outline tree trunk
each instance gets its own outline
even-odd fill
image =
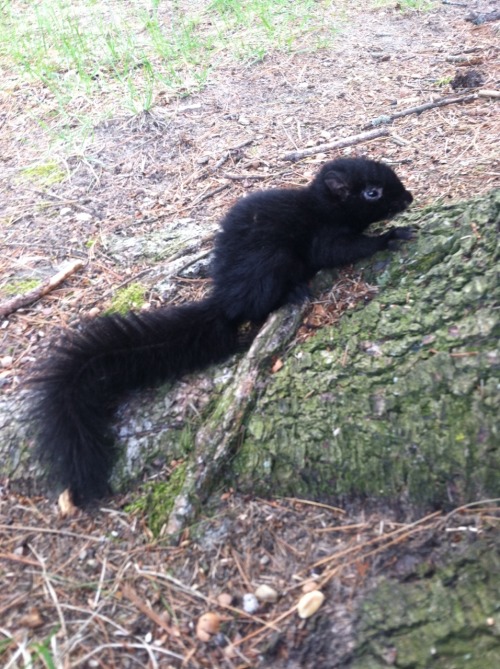
[[[281,370],[271,376],[246,423],[243,441],[231,466],[240,489],[266,494],[290,494],[329,500],[364,498],[424,508],[457,505],[483,497],[496,496],[500,489],[500,455],[498,373],[500,359],[499,334],[498,225],[500,221],[500,190],[480,199],[449,206],[439,206],[405,216],[406,222],[418,226],[417,239],[398,252],[365,263],[364,279],[378,286],[378,295],[367,305],[345,314],[335,326],[329,327],[289,353]]]
[[[290,494],[337,502],[367,499],[394,504],[405,510],[456,505],[483,497],[495,496],[500,488],[498,372],[499,360],[497,245],[500,199],[499,190],[469,202],[434,207],[400,217],[400,221],[417,226],[417,238],[394,253],[386,253],[364,263],[363,277],[379,289],[371,303],[344,314],[338,323],[281,356],[285,365],[273,374],[271,360],[296,331],[301,311],[292,307],[273,314],[238,367],[235,362],[156,394],[158,402],[146,393],[126,404],[117,428],[126,453],[114,477],[119,490],[152,461],[157,469],[159,458],[186,457],[182,480],[176,479],[171,529],[176,531],[195,514],[196,508],[224,476],[241,490],[267,495]],[[25,426],[13,419],[21,414],[17,397],[0,406],[3,473],[13,481],[37,481],[39,471],[28,456]],[[207,418],[208,402],[214,411]]]

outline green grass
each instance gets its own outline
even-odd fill
[[[3,655],[19,644],[11,637],[0,640],[0,658],[5,660],[5,666],[20,667],[20,666],[33,669],[37,668],[54,669],[61,665],[56,663],[51,646],[52,639],[59,630],[58,626],[46,638],[39,642],[32,642],[24,646],[22,654],[18,648],[16,655],[21,660],[20,654],[23,660],[18,663],[12,664],[12,654],[9,662]],[[8,635],[8,632],[3,633]]]
[[[421,11],[430,11],[437,3],[433,0],[400,0],[397,2],[394,0],[376,0],[375,5],[381,7],[385,7],[387,6],[399,9],[402,12],[414,10]]]
[[[46,130],[63,135],[76,129],[91,131],[96,122],[108,117],[141,112],[152,108],[160,95],[169,97],[188,94],[205,86],[215,68],[236,63],[246,66],[263,59],[273,51],[314,50],[330,44],[335,35],[338,18],[330,2],[307,0],[296,2],[288,0],[214,0],[187,2],[159,0],[7,0],[0,5],[0,67],[3,78],[14,88],[27,84],[35,88],[31,113]]]
[[[19,177],[19,180],[27,180],[40,187],[49,187],[54,184],[59,182],[66,178],[67,172],[63,170],[57,162],[53,161],[48,161],[46,162],[29,166],[21,170]]]
[[[49,647],[50,645],[50,638],[45,641],[40,643],[33,643],[33,651],[34,659],[39,659],[44,667],[47,669],[56,669],[57,665],[55,661],[52,653]],[[57,633],[56,629],[51,636],[53,636]]]
[[[40,280],[36,279],[20,279],[11,282],[4,285],[0,288],[1,292],[7,295],[12,296],[22,294],[34,289],[40,284]]]

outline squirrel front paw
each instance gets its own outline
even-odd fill
[[[399,227],[395,227],[390,230],[386,233],[387,244],[387,248],[391,250],[397,250],[400,246],[399,242],[404,241],[408,241],[415,238],[416,232],[415,228],[407,226],[403,226]]]

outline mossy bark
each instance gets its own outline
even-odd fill
[[[271,375],[271,359],[293,334],[301,314],[294,308],[275,313],[256,341],[249,356],[236,365],[212,370],[195,384],[178,384],[152,404],[150,397],[129,403],[120,420],[120,435],[126,451],[115,480],[118,488],[141,470],[149,458],[182,453],[189,459],[184,486],[173,512],[186,523],[197,506],[225,476],[241,490],[269,494],[291,494],[338,501],[367,498],[399,504],[408,509],[458,504],[482,497],[495,496],[500,488],[498,397],[499,337],[498,226],[500,218],[500,190],[469,202],[431,208],[399,218],[418,227],[417,238],[397,251],[364,262],[363,277],[378,287],[378,294],[370,303],[345,314],[335,326],[325,328],[312,339],[280,356],[285,366]],[[37,471],[27,454],[25,432],[13,418],[20,413],[11,397],[1,411],[3,471],[13,481],[36,481]],[[197,437],[186,447],[183,420]]]
[[[457,548],[445,560],[445,565],[435,570],[432,565],[419,564],[419,572],[408,576],[405,583],[392,578],[383,578],[377,587],[365,598],[360,607],[356,629],[356,646],[353,660],[345,665],[350,669],[381,669],[390,666],[406,669],[425,669],[436,666],[442,669],[486,669],[500,666],[500,628],[498,624],[500,609],[500,541],[497,533],[496,537],[490,537],[486,540],[469,542],[462,548]]]
[[[403,217],[418,227],[417,238],[401,250],[365,264],[364,277],[380,289],[371,303],[344,315],[338,324],[324,330],[288,355],[283,368],[271,377],[248,419],[242,442],[232,466],[240,489],[262,493],[305,495],[323,499],[369,498],[423,507],[459,504],[484,496],[495,496],[500,489],[500,455],[498,373],[500,359],[499,336],[498,226],[500,221],[500,190],[482,198],[450,206],[439,206]]]
[[[136,417],[129,418],[131,401],[122,412],[120,431],[125,453],[116,478],[118,486],[144,468],[144,463],[164,450],[167,458],[177,452],[185,461],[167,493],[168,510],[165,506],[165,489],[147,491],[145,509],[158,527],[177,533],[193,518],[200,503],[225,479],[234,481],[240,490],[267,495],[291,494],[336,501],[371,499],[415,515],[420,508],[453,506],[484,497],[497,497],[500,489],[499,384],[499,335],[498,228],[500,220],[500,190],[485,197],[451,206],[438,206],[402,217],[419,228],[416,239],[397,251],[364,263],[363,277],[378,287],[378,294],[370,303],[344,315],[335,326],[323,329],[312,339],[283,353],[284,342],[294,335],[301,311],[293,307],[273,314],[240,364],[212,370],[204,376],[157,394],[156,403],[142,393]],[[498,626],[500,583],[498,536],[494,541],[481,541],[441,560],[442,567],[428,571],[419,566],[412,577],[402,580],[386,575],[368,596],[362,596],[355,626],[356,645],[349,648],[341,666],[334,657],[325,667],[345,666],[354,669],[408,668],[481,669],[499,664]],[[39,474],[27,454],[23,429],[11,427],[18,412],[12,397],[0,412],[2,472],[25,486]],[[271,375],[271,358],[279,351],[284,366]],[[325,629],[313,640],[319,644],[333,623],[325,619]],[[190,415],[184,409],[196,404]]]

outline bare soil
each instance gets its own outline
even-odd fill
[[[467,6],[437,3],[434,11],[401,13],[396,6],[369,10],[350,2],[334,49],[312,53],[268,54],[262,62],[216,69],[204,91],[183,99],[160,99],[152,111],[133,118],[120,118],[98,125],[83,155],[69,155],[51,144],[30,113],[50,95],[40,85],[20,83],[0,96],[3,254],[0,260],[0,299],[2,287],[22,278],[49,278],[67,258],[84,260],[85,268],[37,303],[12,313],[2,324],[2,391],[15,392],[43,345],[59,328],[69,326],[96,307],[104,311],[115,288],[147,275],[147,261],[117,265],[107,252],[106,239],[111,233],[131,237],[160,229],[183,217],[214,223],[234,200],[252,189],[305,184],[323,161],[339,155],[365,155],[391,163],[415,197],[417,208],[438,199],[454,201],[483,193],[500,184],[498,99],[485,97],[403,116],[388,126],[389,136],[337,151],[321,152],[294,164],[282,158],[287,153],[363,132],[373,119],[441,97],[475,92],[465,86],[479,81],[469,70],[480,72],[480,89],[500,90],[499,22],[476,26],[463,19],[469,11],[492,11],[494,2],[466,2]],[[248,500],[228,490],[206,520],[184,534],[178,546],[152,536],[143,517],[122,510],[138,491],[110,500],[108,508],[62,520],[53,502],[13,492],[4,480],[0,500],[0,653],[5,667],[49,666],[48,653],[60,667],[347,667],[353,642],[352,627],[358,600],[381,573],[395,572],[402,555],[427,550],[428,542],[444,542],[443,521],[432,516],[416,526],[399,524],[393,513],[348,512],[294,500]],[[47,188],[20,178],[21,170],[48,155],[65,166],[67,178]],[[294,607],[304,585],[313,579],[327,594],[321,617],[300,622]],[[265,582],[281,594],[277,603],[261,605],[254,614],[242,610],[242,596]],[[221,630],[206,644],[197,638],[195,627],[199,615],[212,610],[221,618]],[[221,605],[217,598],[222,592],[232,595],[231,605]],[[152,288],[148,300],[154,306],[163,300]],[[448,84],[458,74],[456,91]],[[184,298],[201,288],[190,286]]]

